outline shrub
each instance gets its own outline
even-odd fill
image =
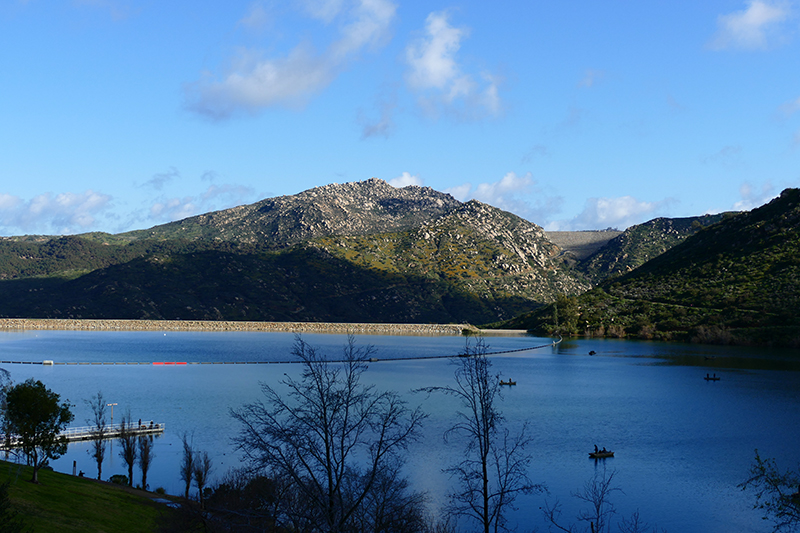
[[[120,474],[115,474],[110,477],[109,480],[112,483],[122,485],[128,485],[128,477],[124,475]]]

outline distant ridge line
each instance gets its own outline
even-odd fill
[[[445,335],[461,335],[466,331],[477,334],[480,330],[469,324],[414,324],[358,323],[299,322],[218,321],[194,320],[158,320],[124,319],[117,320],[99,319],[60,319],[0,318],[0,330],[12,331],[41,330],[86,331],[248,331],[314,333],[339,333],[401,335],[416,334]]]

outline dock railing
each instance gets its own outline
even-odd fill
[[[119,438],[125,429],[134,436],[155,435],[163,433],[165,429],[165,423],[155,423],[148,421],[147,423],[128,425],[124,428],[122,424],[109,425],[104,428],[103,435],[103,439],[112,439]],[[83,426],[81,427],[70,427],[65,429],[59,433],[59,437],[64,437],[67,442],[73,442],[89,440],[93,440],[97,438],[98,430],[96,426]],[[7,440],[0,434],[0,449],[11,448],[17,447],[21,444],[19,436],[11,435]]]

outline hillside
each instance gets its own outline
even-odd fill
[[[682,218],[657,218],[642,224],[634,225],[614,237],[582,260],[576,268],[587,276],[592,282],[597,283],[611,276],[616,276],[627,273],[660,255],[703,228],[721,220],[722,214]]]
[[[700,230],[677,245],[623,276],[605,281],[598,287],[578,297],[559,297],[555,303],[507,323],[506,327],[526,327],[538,332],[560,332],[568,334],[635,336],[642,338],[677,339],[701,342],[723,342],[800,345],[800,189],[787,189],[775,200],[750,212],[724,216],[721,221]]]
[[[590,288],[580,275],[564,270],[559,248],[550,242],[541,228],[514,215],[478,202],[462,203],[445,194],[421,187],[394,188],[382,181],[373,179],[362,182],[320,187],[295,195],[264,200],[252,205],[211,213],[140,231],[113,235],[97,233],[56,238],[40,237],[5,238],[0,243],[0,317],[109,318],[412,322],[459,322],[482,323],[506,319],[552,300],[559,293],[577,294]]]
[[[74,532],[101,531],[109,533],[147,533],[158,530],[177,513],[163,503],[168,499],[156,494],[96,480],[56,472],[46,469],[39,470],[39,484],[30,483],[31,467],[0,460],[0,484],[7,484],[8,503],[16,514],[15,518],[0,513],[0,531],[51,532]],[[6,517],[14,521],[10,523],[3,522]],[[24,529],[16,529],[14,525],[23,525]]]

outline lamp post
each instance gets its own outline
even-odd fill
[[[109,403],[106,405],[111,407],[111,428],[113,432],[113,409],[115,405],[119,405],[116,403]]]
[[[111,407],[111,430],[113,433],[113,407],[118,404],[116,403],[109,403],[106,405]],[[112,438],[110,445],[111,451],[109,459],[109,463],[113,464],[113,440]]]

